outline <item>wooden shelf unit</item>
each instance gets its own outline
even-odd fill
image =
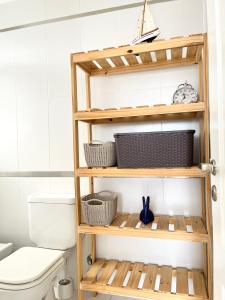
[[[208,241],[208,236],[205,225],[201,217],[196,216],[192,217],[176,216],[156,215],[153,223],[145,225],[139,221],[139,214],[124,214],[118,214],[112,224],[108,226],[92,226],[85,224],[81,224],[78,229],[79,233],[89,234],[104,235],[128,236],[135,237],[143,237],[167,239],[178,240],[190,240],[188,241],[207,243]]]
[[[121,169],[116,167],[108,168],[93,168],[81,167],[79,161],[79,121],[87,123],[88,133],[88,142],[92,141],[92,126],[96,124],[134,122],[161,120],[195,119],[199,121],[200,127],[201,162],[209,162],[209,135],[208,112],[208,75],[207,38],[206,34],[199,34],[186,37],[179,37],[168,40],[157,40],[151,43],[145,43],[137,45],[128,45],[119,47],[72,54],[71,59],[74,146],[74,163],[76,204],[77,241],[78,300],[84,300],[84,291],[90,291],[108,294],[153,299],[189,299],[194,300],[207,299],[212,300],[212,228],[210,182],[210,174],[201,171],[198,167],[183,168]],[[81,223],[80,182],[81,177],[89,177],[89,193],[94,192],[94,177],[194,177],[199,178],[201,183],[202,203],[202,217],[166,216],[156,216],[157,229],[154,229],[139,223],[136,214],[119,214],[110,226],[91,226]],[[192,104],[128,107],[100,109],[91,107],[91,99],[90,80],[92,76],[117,74],[151,70],[172,67],[182,67],[194,64],[198,64],[199,84],[198,88],[200,101]],[[204,260],[203,271],[197,270],[188,270],[184,268],[174,268],[166,266],[146,265],[140,263],[97,260],[96,255],[96,238],[98,234],[181,240],[202,243]],[[79,67],[85,72],[86,88],[86,108],[83,112],[78,110],[77,87],[77,71]],[[92,240],[91,255],[93,264],[87,274],[83,275],[83,251],[82,234],[90,234]],[[123,280],[129,270],[131,274],[128,284],[124,287]],[[192,279],[194,290],[191,294],[188,284]],[[159,288],[156,290],[157,273],[160,278]],[[144,275],[144,285],[140,288],[140,277]],[[114,280],[109,284],[110,275],[116,273]],[[176,280],[176,288],[172,290],[172,281]],[[188,226],[192,228],[191,233]]]
[[[191,300],[199,300],[208,299],[204,273],[200,270],[189,270],[185,268],[173,268],[170,266],[161,266],[150,264],[146,264],[138,262],[134,263],[127,261],[108,260],[100,259],[93,264],[81,283],[81,288],[82,290],[122,296],[137,297],[147,299],[168,299]],[[171,283],[176,280],[176,285]],[[192,289],[190,282],[192,282]]]

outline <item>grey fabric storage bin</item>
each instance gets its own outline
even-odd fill
[[[102,191],[102,192],[90,194],[85,196],[81,197],[81,201],[82,223],[86,223],[90,225],[110,225],[114,218],[115,218],[117,211],[117,195],[114,193],[107,191]]]
[[[195,130],[181,130],[179,131],[172,131],[128,133],[120,133],[114,135],[116,143],[117,163],[119,168],[139,168],[174,167],[191,167],[193,164],[193,152],[194,136]]]
[[[115,142],[109,142],[103,143],[99,142],[98,144],[96,143],[84,143],[84,150],[86,162],[88,167],[106,167],[115,166],[116,164],[116,155]]]

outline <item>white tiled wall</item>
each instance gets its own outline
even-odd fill
[[[8,32],[0,34],[0,134],[1,138],[0,157],[0,171],[25,170],[41,171],[48,170],[73,170],[70,74],[69,53],[129,43],[134,36],[139,7],[132,9],[108,13]],[[145,73],[113,76],[109,78],[98,77],[92,81],[93,95],[93,106],[124,106],[160,103],[169,103],[174,90],[179,84],[187,79],[197,88],[196,68],[192,67]],[[198,179],[96,179],[97,190],[108,189],[118,191],[120,195],[119,209],[135,213],[141,209],[141,196],[151,194],[152,208],[156,213],[200,214],[200,187]],[[0,178],[0,242],[14,242],[17,247],[29,244],[26,198],[29,193],[38,192],[73,192],[73,178],[22,178],[18,179]],[[109,257],[114,257],[177,265],[201,267],[201,245],[184,242],[150,240],[146,239],[140,240],[136,248],[137,239],[112,237],[99,237],[98,255]],[[162,37],[203,32],[202,0],[181,0],[154,5],[152,9],[162,33]],[[136,124],[94,127],[94,139],[110,140],[116,132],[180,129],[181,128],[195,129],[198,135],[198,125],[194,122],[155,122],[147,124]],[[93,1],[82,1],[79,10],[91,10]],[[76,10],[75,2],[66,0],[65,10]],[[107,7],[112,1],[94,1],[99,8]],[[43,7],[43,14],[53,6],[56,1],[48,1]],[[57,15],[56,11],[52,10],[51,15]],[[81,99],[83,93],[83,88],[79,93]]]

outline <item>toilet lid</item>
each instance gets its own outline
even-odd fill
[[[39,278],[51,268],[63,255],[64,251],[48,249],[31,247],[23,247],[13,253],[4,259],[0,261],[0,283],[13,284],[24,284],[35,280]]]

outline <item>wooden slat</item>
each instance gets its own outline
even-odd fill
[[[89,62],[80,63],[79,66],[86,71],[90,73],[95,70],[98,70],[98,67],[91,61],[87,61]]]
[[[169,216],[169,224],[173,224],[174,226],[174,231],[176,231],[177,225],[176,217],[174,216]]]
[[[202,272],[198,270],[193,270],[193,278],[194,294],[196,296],[200,296],[204,298],[207,298],[207,295],[205,283],[204,276]]]
[[[111,68],[110,64],[108,63],[106,59],[99,59],[97,60],[96,60],[100,66],[104,69],[108,69]]]
[[[154,290],[155,288],[155,282],[158,269],[158,266],[156,265],[149,264],[146,269],[146,273],[144,282],[143,287],[143,289],[150,290]]]
[[[96,281],[97,275],[100,270],[103,266],[105,262],[105,260],[100,259],[96,261],[90,268],[83,280],[83,282],[88,283],[94,283],[92,282]]]
[[[130,66],[133,65],[139,64],[138,63],[136,56],[131,54],[132,55],[125,55],[125,57]]]
[[[161,51],[156,51],[156,55],[157,61],[161,62],[162,61],[167,61],[167,59],[166,50],[159,50]]]
[[[185,220],[184,216],[178,216],[177,219],[177,226],[176,230],[180,231],[184,231],[188,230],[186,228]]]
[[[144,52],[146,53],[142,53],[141,52],[140,57],[142,61],[142,63],[150,63],[152,60],[150,54],[150,52]]]
[[[197,46],[196,57],[196,62],[200,63],[199,62],[201,61],[202,57],[202,48],[204,48],[200,45],[201,46]]]
[[[135,228],[135,227],[139,221],[139,215],[137,214],[133,214],[129,216],[127,222],[126,227],[128,227]]]
[[[91,107],[90,112],[97,112],[102,111],[102,109],[96,108],[92,108]]]
[[[191,218],[192,222],[192,227],[194,232],[202,233],[206,233],[206,231],[203,223],[200,217],[193,217]]]
[[[123,222],[127,220],[128,216],[128,214],[119,214],[121,215],[117,216],[110,226],[112,226],[119,227]]]
[[[128,282],[126,287],[128,288],[137,289],[138,287],[138,286],[141,276],[144,266],[144,264],[142,263],[135,263],[132,268],[131,274]]]
[[[130,268],[131,263],[126,261],[119,263],[119,265],[117,269],[117,274],[116,274],[112,283],[112,286],[119,287],[121,287],[122,286],[126,276]]]
[[[188,46],[187,53],[187,58],[195,58],[197,50],[197,46],[190,46],[189,48]]]
[[[182,58],[182,48],[180,47],[178,48],[173,48],[171,51],[171,59],[178,59]]]
[[[111,59],[115,66],[117,67],[124,66],[124,64],[120,56],[116,57],[112,57]]]
[[[125,106],[127,107],[121,107],[120,110],[129,110],[134,108],[130,106]]]
[[[115,269],[118,262],[115,260],[112,260],[108,261],[102,273],[98,279],[97,282],[97,284],[106,285],[108,282],[112,274]]]
[[[169,220],[168,216],[167,216],[161,215],[163,216],[160,216],[157,227],[157,229],[163,230],[167,231],[169,226]]]
[[[171,292],[171,288],[172,274],[172,267],[166,266],[162,266],[160,269],[160,275],[161,275],[160,279],[160,283],[159,290],[160,292],[164,292],[166,293]]]
[[[114,111],[118,109],[116,108],[107,108],[103,110],[106,111],[112,111],[113,110]]]
[[[176,284],[176,293],[181,294],[188,294],[188,270],[185,268],[177,268],[176,271],[176,275],[177,279]]]

